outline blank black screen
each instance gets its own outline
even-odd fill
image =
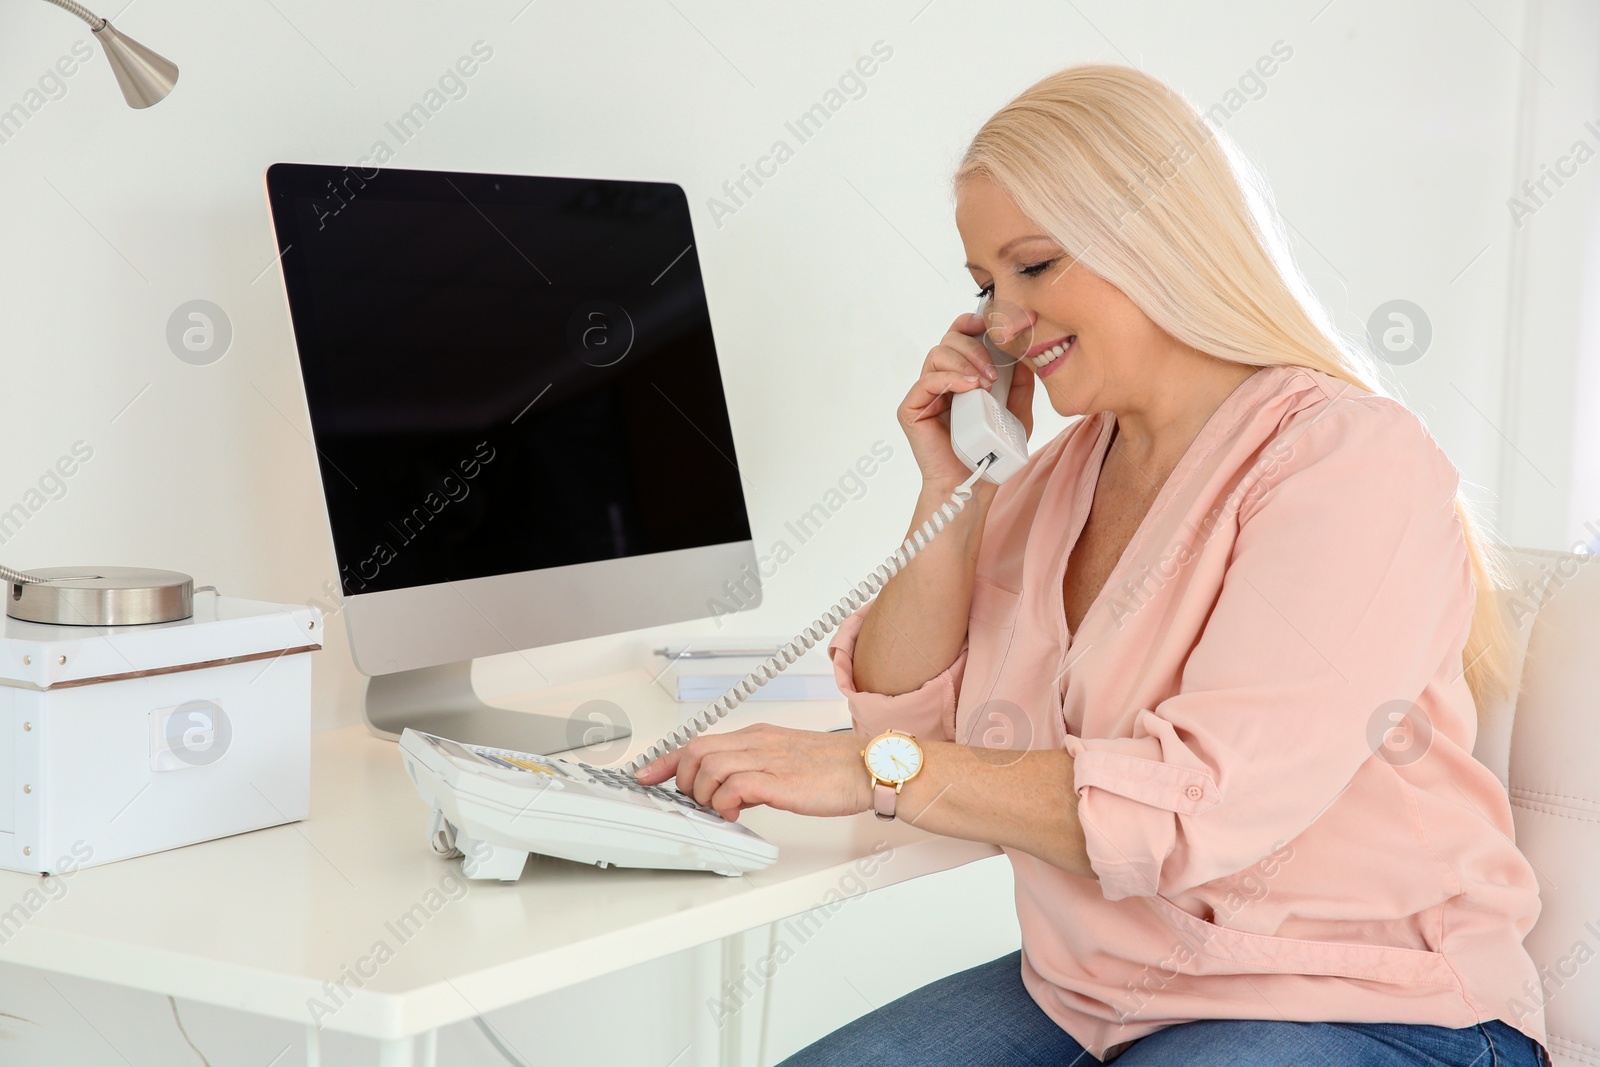
[[[750,533],[686,198],[677,184],[275,164],[268,171],[268,189],[338,564],[347,595],[750,540]]]

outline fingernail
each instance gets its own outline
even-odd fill
[[[991,366],[985,366],[983,370],[988,377],[992,380],[997,378],[997,371]]]
[[[977,375],[965,375],[963,380],[970,382],[975,382],[979,380]]]

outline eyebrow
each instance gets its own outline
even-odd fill
[[[1025,241],[1041,239],[1054,240],[1045,234],[1031,234],[1012,239],[1000,248],[997,255],[1002,258],[1012,247]],[[968,262],[963,265],[969,269],[977,269],[975,264]]]

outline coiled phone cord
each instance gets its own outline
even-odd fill
[[[686,724],[660,740],[625,766],[626,773],[634,774],[648,763],[680,747],[735,709],[759,688],[796,661],[876,594],[897,573],[922,551],[945,526],[961,512],[972,495],[972,488],[995,459],[991,456],[982,459],[971,477],[954,490],[949,500],[943,504],[862,582],[857,585],[819,618]]]

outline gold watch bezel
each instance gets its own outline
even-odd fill
[[[904,731],[888,729],[868,741],[860,753],[869,775],[875,783],[893,787],[898,794],[904,784],[915,778],[926,765],[926,754],[916,736]],[[879,742],[892,736],[895,736],[909,740],[917,750],[921,758],[915,770],[904,779],[885,779],[878,776],[867,759],[868,752]]]

